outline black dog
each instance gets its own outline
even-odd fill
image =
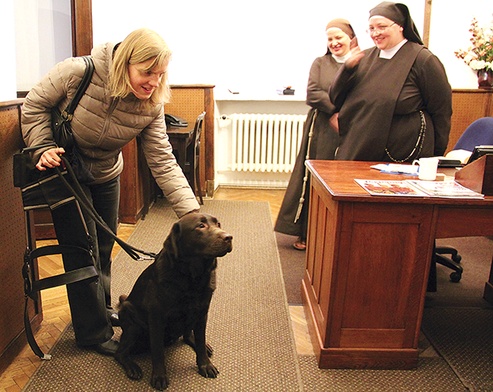
[[[121,296],[119,314],[122,330],[119,348],[114,357],[123,367],[128,377],[132,379],[142,379],[142,369],[128,357],[133,353],[150,347],[152,364],[151,386],[160,390],[166,389],[169,384],[164,357],[164,346],[175,341],[180,337],[195,350],[199,374],[207,378],[216,378],[218,371],[209,358],[212,354],[212,348],[206,344],[205,334],[208,312],[215,285],[215,271],[217,264],[217,257],[221,257],[232,251],[232,236],[221,229],[220,224],[215,217],[202,213],[192,213],[186,215],[174,224],[156,260],[140,275],[128,297]]]

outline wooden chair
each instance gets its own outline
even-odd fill
[[[201,206],[203,203],[202,190],[200,184],[200,139],[202,132],[204,119],[206,114],[205,110],[197,117],[189,146],[188,146],[186,155],[185,172],[189,180],[190,185],[196,196],[198,196]]]

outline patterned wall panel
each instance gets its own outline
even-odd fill
[[[13,154],[19,151],[22,145],[19,126],[20,106],[16,104],[9,104],[5,103],[0,105],[0,209],[2,218],[0,222],[0,275],[2,291],[4,295],[4,300],[0,301],[0,326],[0,354],[4,354],[5,350],[11,345],[13,341],[23,336],[23,319],[24,301],[23,282],[21,274],[24,253],[27,243],[26,229],[22,202],[19,188],[13,187]],[[3,362],[3,357],[0,361],[0,369]],[[31,318],[34,310],[30,308]]]
[[[493,116],[493,92],[485,90],[454,90],[452,97],[453,111],[450,136],[447,151],[452,150],[457,141],[468,126],[476,119],[487,116]]]

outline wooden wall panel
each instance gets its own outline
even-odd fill
[[[493,91],[483,90],[478,89],[476,90],[454,90],[452,97],[453,111],[450,136],[447,151],[452,150],[457,141],[468,126],[476,119],[487,116],[493,116]]]
[[[93,45],[92,11],[92,0],[71,0],[72,24],[72,50],[73,56],[78,56],[89,55],[92,49]]]
[[[196,118],[204,109],[204,96],[203,89],[191,87],[192,88],[178,88],[172,87],[172,95],[171,102],[165,105],[165,112],[168,113],[177,115],[187,120],[191,126],[194,123]]]
[[[138,147],[139,142],[135,139],[122,149],[124,164],[124,169],[120,176],[121,191],[119,211],[119,218],[120,222],[134,224],[147,213],[148,205],[149,200],[144,200],[151,198],[148,194],[150,187],[143,185],[148,183],[148,175],[141,175],[142,160],[145,160],[141,151]]]
[[[214,104],[213,85],[172,85],[172,99],[170,103],[166,105],[165,112],[177,115],[186,119],[190,124],[194,124],[198,115],[204,111],[206,112],[203,131],[201,138],[201,147],[202,145],[200,160],[200,181],[202,194],[212,195],[214,190],[214,180],[215,176],[214,159]]]
[[[21,272],[24,254],[28,240],[20,189],[13,186],[13,154],[19,151],[22,147],[20,128],[20,111],[22,100],[0,103],[0,203],[0,210],[2,214],[0,225],[0,275],[2,283],[2,292],[4,297],[0,304],[0,365],[0,374],[12,358],[17,355],[25,342],[23,318],[24,304],[24,288]],[[34,307],[33,301],[29,301],[29,315],[34,328],[38,327],[42,317],[40,299]]]

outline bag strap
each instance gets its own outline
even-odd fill
[[[94,62],[90,56],[82,56],[86,64],[86,67],[84,75],[72,100],[65,109],[62,113],[63,116],[70,121],[75,110],[80,100],[84,94],[92,78],[94,70]]]
[[[35,355],[37,355],[40,359],[45,360],[49,360],[52,358],[51,354],[46,354],[41,350],[34,337],[34,336],[29,318],[28,311],[28,301],[29,297],[25,295],[24,318],[24,326],[27,339],[28,343]]]
[[[131,245],[120,239],[99,215],[81,187],[71,166],[68,160],[62,155],[61,158],[67,170],[73,181],[73,187],[66,179],[59,167],[54,167],[61,180],[67,188],[74,196],[81,206],[96,223],[101,228],[117,242],[127,254],[135,260],[150,260],[156,258],[156,253],[142,250]]]
[[[24,294],[35,301],[35,293],[45,289],[69,284],[88,279],[98,279],[98,274],[93,264],[73,270],[65,272],[61,274],[36,280],[31,279],[30,271],[33,260],[43,256],[69,253],[71,255],[73,252],[86,253],[89,257],[93,257],[91,251],[85,248],[68,245],[49,245],[31,250],[26,248],[24,258],[24,266],[22,272],[24,283]]]
[[[19,152],[23,154],[25,153],[29,153],[37,150],[41,148],[52,147],[57,147],[56,143],[54,142],[50,142],[45,144],[29,147],[25,147]]]

